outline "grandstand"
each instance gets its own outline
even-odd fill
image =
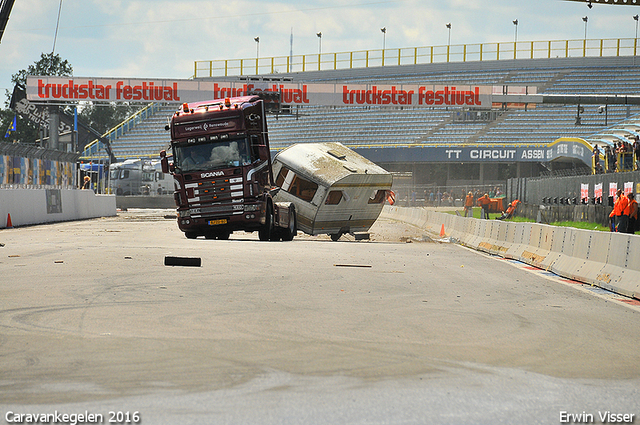
[[[601,145],[611,144],[621,138],[640,134],[640,125],[633,125],[640,112],[640,105],[608,105],[606,110],[599,105],[577,105],[547,104],[531,104],[524,107],[497,105],[490,111],[462,110],[458,108],[378,107],[294,106],[269,120],[270,142],[273,150],[279,150],[293,143],[338,141],[348,146],[391,171],[410,174],[413,183],[446,185],[474,183],[492,184],[513,177],[537,176],[545,172],[570,169],[577,173],[588,172],[589,165],[574,158],[559,157],[551,161],[481,161],[463,166],[456,158],[433,158],[433,149],[448,147],[482,148],[527,147],[549,150],[560,137],[580,138]],[[270,74],[264,76],[206,77],[212,81],[265,80],[313,83],[334,83],[338,81],[352,83],[523,86],[535,86],[538,94],[589,95],[637,95],[640,84],[640,71],[634,56],[611,57],[550,58],[438,63]],[[134,157],[154,157],[169,145],[169,136],[164,127],[176,105],[159,106],[155,113],[112,142],[113,152],[118,159]]]

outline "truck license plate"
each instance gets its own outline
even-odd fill
[[[216,220],[211,220],[207,223],[211,226],[226,224],[227,224],[227,219],[218,219]]]

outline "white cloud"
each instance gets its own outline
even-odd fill
[[[194,60],[256,58],[255,36],[260,36],[260,57],[289,56],[291,28],[294,34],[293,55],[318,53],[318,32],[322,32],[322,52],[326,53],[381,49],[383,40],[380,28],[387,27],[386,48],[391,49],[445,45],[448,37],[447,22],[452,22],[451,44],[511,41],[515,35],[512,20],[518,18],[518,40],[523,41],[569,39],[581,39],[584,35],[582,16],[589,15],[588,38],[632,38],[636,29],[631,15],[640,12],[639,7],[594,5],[592,10],[580,3],[557,0],[541,0],[534,2],[526,0],[409,0],[387,1],[363,0],[296,1],[204,0],[159,1],[155,0],[64,0],[55,52],[69,60],[78,76],[95,76],[188,78],[193,74]],[[38,60],[42,52],[51,52],[59,1],[21,0],[15,4],[0,47],[0,88],[10,89],[10,76]]]

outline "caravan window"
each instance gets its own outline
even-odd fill
[[[285,167],[282,167],[276,180],[276,185],[281,187],[282,189],[299,198],[306,201],[311,202],[318,188],[317,184],[299,176],[292,171]]]
[[[290,187],[288,191],[295,196],[299,197],[299,198],[309,202],[312,200],[317,190],[318,186],[317,184],[309,181],[302,178],[297,175],[295,175]]]
[[[385,195],[386,191],[384,190],[375,190],[372,195],[368,200],[368,204],[380,204],[385,202]]]
[[[326,199],[325,204],[326,205],[338,205],[342,199],[343,195],[342,191],[338,191],[334,190],[335,191],[330,191]]]
[[[290,170],[287,168],[283,166],[280,170],[276,179],[276,186],[283,188],[284,188],[284,182]]]

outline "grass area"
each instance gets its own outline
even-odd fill
[[[569,227],[581,229],[588,230],[604,231],[609,232],[609,227],[597,223],[587,222],[564,221],[560,222],[553,222],[548,224],[560,227]],[[517,222],[535,222],[535,220],[528,219],[523,217],[514,217],[504,221]],[[473,208],[473,217],[479,219],[481,214],[481,208]],[[500,214],[492,213],[489,218],[494,219],[500,216]],[[445,211],[445,213],[453,214],[455,215],[457,211]],[[460,215],[464,216],[464,209],[458,211]]]

